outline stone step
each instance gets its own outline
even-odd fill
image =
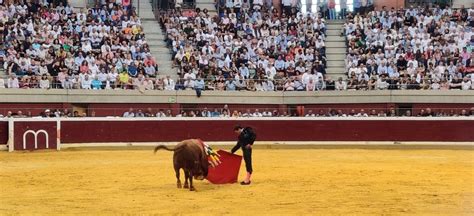
[[[326,38],[325,41],[326,42],[340,42],[345,44],[346,39],[344,38],[346,37],[334,36],[330,36]]]
[[[166,47],[166,42],[162,40],[152,39],[151,40],[147,38],[146,40],[148,44],[152,44],[159,45],[165,47]]]
[[[326,25],[326,29],[329,30],[341,30],[343,27],[343,25]]]
[[[164,60],[158,61],[157,59],[157,63],[161,66],[167,66],[171,67],[173,63],[172,62],[172,61],[168,59],[169,60],[162,61]]]
[[[326,78],[329,77],[333,80],[336,81],[340,78],[338,77],[342,77],[343,79],[343,80],[347,78],[347,76],[345,74],[341,73],[337,73],[331,74],[327,73],[326,76]]]
[[[158,60],[158,59],[162,60],[166,60],[167,61],[171,60],[171,51],[167,52],[153,52],[152,50],[151,54]]]
[[[155,58],[158,64],[160,65],[169,66],[171,67],[173,63],[172,64],[171,57],[164,59],[159,59]]]
[[[345,23],[345,20],[332,20],[326,19],[326,23],[329,25],[330,24],[335,24],[335,25],[339,24],[340,25]]]
[[[147,40],[151,40],[149,39],[156,40],[165,40],[165,36],[163,34],[156,32],[158,33],[153,34],[149,34],[149,33],[145,31],[145,36]]]
[[[159,70],[158,68],[159,74],[168,75],[176,75],[178,71],[178,69],[176,68],[167,67],[159,66]]]
[[[152,54],[158,56],[156,57],[163,56],[171,56],[172,52],[172,50],[167,48],[167,50],[163,49],[162,49],[151,51]]]
[[[154,43],[156,42],[159,43],[157,42],[161,42],[165,44],[166,44],[165,40],[164,39],[159,37],[160,36],[147,35],[145,32],[145,35],[146,41]]]
[[[146,27],[155,26],[153,25],[158,25],[159,23],[155,20],[145,20],[147,21],[142,21],[142,26],[144,26],[144,28]]]
[[[331,68],[336,67],[345,67],[345,62],[343,61],[326,61],[326,64],[328,68],[331,67]]]
[[[173,70],[176,68],[172,68],[172,65],[158,64],[160,71],[161,69],[166,70],[164,69],[169,70],[173,69]]]
[[[166,33],[162,31],[160,27],[157,25],[153,25],[148,27],[143,30],[146,35],[151,35],[164,36]]]
[[[345,47],[339,48],[334,47],[328,48],[327,46],[326,50],[326,54],[346,54],[346,49]]]
[[[152,48],[156,48],[156,51],[162,52],[161,51],[169,52],[171,50],[167,47],[156,43],[148,43],[148,44],[152,50]]]
[[[329,36],[340,36],[341,32],[340,30],[336,30],[328,29],[330,30],[326,30],[326,35]]]
[[[147,20],[142,22],[142,26],[145,31],[154,32],[160,32],[162,31],[160,27],[159,23],[154,20],[149,21]]]
[[[165,38],[165,36],[161,33],[156,32],[148,33],[145,31],[144,30],[145,36],[147,39],[160,40],[164,40]]]
[[[162,41],[152,41],[150,42],[146,42],[150,45],[155,46],[153,47],[150,46],[150,49],[152,49],[156,47],[161,47],[169,49],[166,45],[166,43]],[[160,53],[162,51],[160,50],[161,51],[156,51],[156,53]],[[154,52],[152,51],[151,51],[152,53]]]
[[[345,74],[344,68],[341,68],[335,67],[333,68],[326,68],[326,73],[329,74]]]
[[[141,20],[145,20],[149,21],[150,20],[154,20],[155,18],[155,14],[151,9],[151,5],[149,5],[150,9],[151,10],[146,10],[142,8],[140,8],[140,12],[139,10],[138,15],[139,15]]]
[[[3,78],[7,78],[8,77],[5,70],[3,69],[3,65],[0,65],[0,79]]]
[[[326,54],[326,58],[329,60],[345,60],[346,56],[346,54],[344,53],[339,53],[335,54],[329,53],[330,54]]]
[[[325,44],[326,48],[346,48],[346,46],[344,42],[327,41],[326,41]],[[148,41],[148,38],[147,39]]]

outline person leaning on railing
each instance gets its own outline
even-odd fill
[[[212,91],[216,90],[221,91],[327,91],[336,90],[340,91],[349,90],[445,90],[453,89],[466,90],[474,90],[474,75],[469,74],[461,78],[456,76],[449,79],[443,78],[434,78],[424,77],[414,78],[407,76],[399,76],[390,77],[386,74],[375,76],[366,77],[353,75],[347,80],[339,77],[337,81],[333,81],[330,77],[316,76],[308,78],[305,84],[298,75],[290,78],[275,76],[276,79],[245,79],[239,76],[237,79],[229,77],[227,80],[222,77],[215,80],[207,80],[200,77],[196,79],[189,78],[185,80],[179,79],[177,85],[172,78],[150,78],[140,74],[137,78],[131,78],[125,72],[118,77],[116,81],[111,81],[109,76],[105,82],[100,80],[98,75],[92,77],[87,74],[76,75],[71,77],[67,74],[62,78],[50,77],[45,74],[42,76],[23,76],[20,80],[15,74],[11,74],[7,79],[0,79],[0,88],[19,88],[24,89],[33,88],[82,89],[91,89],[100,90],[105,89],[109,90],[114,89],[134,89],[142,91],[163,90],[201,90]]]

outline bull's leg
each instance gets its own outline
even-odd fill
[[[177,181],[177,188],[182,188],[182,185],[180,179],[180,173],[179,169],[177,169],[175,168],[176,175]]]
[[[184,170],[185,175],[185,179],[184,188],[189,188],[188,181],[188,179],[192,179],[191,178],[189,175],[188,171],[186,170]]]
[[[190,191],[195,191],[195,189],[193,185],[193,175],[192,171],[189,171],[189,175],[190,187],[189,186]]]

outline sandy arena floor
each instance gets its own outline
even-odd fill
[[[419,215],[474,215],[474,151],[466,150],[392,150],[334,149],[274,150],[254,149],[255,169],[254,182],[251,186],[229,185],[213,185],[205,181],[197,181],[195,185],[198,192],[190,192],[184,189],[177,189],[172,164],[172,153],[163,151],[154,156],[151,150],[83,150],[77,151],[12,153],[0,152],[0,215],[13,214],[57,215],[72,214],[99,215],[133,214],[214,215],[326,215],[330,214],[347,215],[398,215],[402,214]],[[240,176],[244,176],[242,165]]]

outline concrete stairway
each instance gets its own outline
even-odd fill
[[[325,74],[333,79],[336,79],[340,77],[346,78],[345,69],[346,47],[345,41],[345,37],[341,37],[341,30],[343,26],[344,22],[343,20],[327,20],[327,35],[325,43],[326,47],[327,66],[326,70],[327,74]]]
[[[6,71],[4,70],[3,65],[0,65],[0,80],[1,78],[6,79],[7,77]]]
[[[177,68],[172,68],[171,53],[170,49],[166,46],[165,37],[164,33],[159,24],[156,20],[153,12],[151,3],[147,0],[142,0],[139,5],[140,9],[139,14],[142,22],[142,26],[144,31],[146,40],[150,47],[151,53],[156,60],[159,68],[158,77],[164,77],[169,74],[175,81],[177,77]]]
[[[213,0],[196,0],[196,8],[200,8],[201,10],[206,9],[207,9],[210,14],[217,14],[217,11],[215,5],[215,1]]]

